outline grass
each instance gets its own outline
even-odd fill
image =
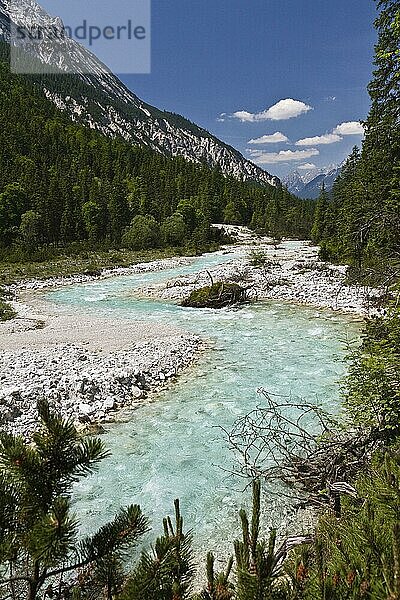
[[[16,315],[16,313],[12,307],[12,306],[5,302],[1,300],[0,301],[0,322],[4,322],[13,319]]]
[[[195,256],[204,251],[218,249],[213,247],[200,249],[188,248],[173,248],[140,251],[118,250],[85,252],[75,255],[62,255],[45,261],[35,262],[0,262],[0,285],[8,285],[22,281],[33,279],[44,280],[59,277],[66,277],[81,274],[97,274],[103,269],[109,268],[128,267],[143,262],[150,262],[154,260],[173,257],[178,255],[185,256]]]

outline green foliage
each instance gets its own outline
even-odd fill
[[[169,158],[118,137],[110,138],[79,124],[79,115],[74,115],[78,122],[73,122],[43,95],[43,88],[54,94],[65,91],[88,109],[96,118],[98,102],[119,102],[104,98],[100,89],[76,76],[55,75],[21,76],[9,72],[9,47],[0,41],[0,116],[2,123],[0,161],[0,249],[4,248],[4,256],[12,258],[17,255],[21,261],[30,260],[33,253],[40,251],[43,258],[58,248],[86,241],[90,249],[117,248],[122,244],[132,248],[158,247],[163,244],[200,248],[218,240],[217,233],[209,228],[211,222],[231,221],[246,224],[257,223],[270,229],[279,229],[287,235],[308,236],[312,221],[312,205],[291,196],[283,189],[246,183],[231,177],[224,177],[220,169],[185,161],[181,158]],[[128,234],[136,217],[152,217],[162,229],[162,234],[138,237]],[[123,111],[135,119],[137,109],[124,106]],[[186,127],[191,127],[190,123],[176,117]]]
[[[138,565],[128,580],[119,600],[185,600],[189,598],[190,589],[194,572],[192,550],[192,539],[191,534],[183,534],[183,519],[180,513],[179,501],[175,500],[175,528],[170,518],[164,519],[164,535],[156,540],[155,547],[151,553],[146,551],[142,552]]]
[[[397,279],[400,239],[400,125],[399,114],[400,95],[399,74],[400,38],[400,8],[397,0],[379,0],[377,4],[380,12],[375,24],[378,34],[378,42],[375,48],[375,70],[369,88],[372,105],[365,127],[365,138],[361,152],[356,148],[350,156],[334,186],[333,195],[328,207],[328,227],[322,230],[319,223],[315,223],[314,238],[321,242],[324,258],[348,261],[357,267],[359,276],[365,277],[372,271],[380,274],[378,280],[387,282]],[[320,220],[319,211],[316,218]]]
[[[329,224],[329,200],[328,195],[323,184],[322,189],[316,204],[315,214],[314,219],[314,223],[311,232],[311,238],[313,242],[317,243],[321,241],[326,235]]]
[[[64,574],[84,568],[98,569],[119,560],[127,549],[133,546],[147,529],[147,522],[137,505],[120,510],[113,520],[99,529],[94,535],[78,541],[78,522],[70,511],[71,494],[73,484],[93,471],[96,465],[108,454],[100,440],[93,438],[81,438],[71,422],[52,412],[46,402],[40,400],[38,408],[41,425],[34,435],[30,444],[21,437],[5,433],[0,433],[0,563],[1,567],[0,594],[20,599],[34,600],[41,597],[43,587],[56,581],[60,589],[67,585]]]
[[[174,213],[171,217],[167,218],[163,223],[161,227],[161,231],[163,239],[166,245],[171,246],[182,246],[186,239],[187,239],[188,231],[184,218],[180,213]]]
[[[11,306],[11,305],[1,300],[0,301],[0,322],[4,322],[12,319],[16,317],[16,313],[14,310]]]
[[[242,541],[237,540],[234,545],[237,569],[237,600],[272,600],[280,597],[275,585],[277,576],[274,572],[274,554],[276,538],[276,530],[271,531],[268,543],[264,540],[259,541],[260,525],[260,494],[261,488],[259,479],[253,482],[253,502],[251,523],[249,523],[246,512],[241,510],[240,515],[243,537]]]
[[[182,301],[182,306],[194,308],[221,308],[235,304],[245,302],[247,298],[246,289],[235,283],[215,282],[210,286],[206,286],[202,288],[192,291],[189,297]]]
[[[392,308],[387,316],[372,319],[367,323],[360,348],[353,352],[346,381],[345,406],[352,423],[371,428],[374,432],[374,436],[389,440],[399,435],[400,429],[400,373],[398,368],[400,361],[400,309]]]
[[[137,215],[133,220],[129,228],[127,229],[122,238],[122,244],[126,247],[133,250],[140,250],[154,248],[160,245],[161,240],[160,237],[160,227],[152,215]]]
[[[253,249],[250,254],[249,258],[250,262],[251,265],[255,267],[264,267],[268,261],[268,257],[265,251]]]
[[[41,215],[33,210],[30,210],[22,214],[19,229],[20,234],[23,243],[27,250],[32,250],[40,245],[42,237],[43,219]]]
[[[342,513],[339,519],[328,512],[320,518],[313,549],[300,549],[285,567],[290,580],[291,598],[300,598],[304,600],[359,600],[363,599],[378,600],[396,599],[400,597],[400,530],[399,526],[400,508],[400,457],[397,451],[389,454],[375,456],[370,467],[366,473],[360,476],[357,486],[359,497],[355,499],[343,499]]]
[[[0,322],[4,322],[12,319],[16,317],[16,313],[10,304],[6,302],[7,296],[7,295],[4,290],[0,286]]]
[[[21,222],[21,218],[27,207],[28,206],[27,195],[20,183],[8,183],[0,194],[0,244],[9,245],[16,237],[18,233],[18,228]]]
[[[233,556],[229,559],[227,567],[225,571],[220,573],[215,573],[214,567],[215,559],[214,555],[212,553],[208,553],[206,562],[207,586],[198,596],[195,596],[194,600],[232,600],[235,595],[235,587],[229,580],[233,564]]]

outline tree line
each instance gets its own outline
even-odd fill
[[[380,11],[375,23],[378,34],[378,40],[375,50],[375,68],[372,80],[368,88],[371,99],[371,108],[365,124],[365,137],[361,150],[355,147],[334,185],[331,199],[323,189],[317,204],[315,221],[312,233],[314,241],[321,244],[323,257],[331,260],[351,262],[356,276],[380,282],[397,280],[400,273],[400,33],[399,2],[395,0],[382,0],[377,3]]]
[[[4,259],[32,257],[40,247],[65,248],[84,243],[90,248],[124,247],[137,250],[167,246],[174,247],[185,246],[200,247],[214,241],[216,233],[209,228],[211,223],[245,224],[268,230],[274,235],[309,236],[313,216],[313,204],[297,199],[281,187],[262,186],[224,176],[219,169],[192,163],[180,158],[167,157],[149,149],[133,145],[119,137],[109,138],[96,131],[73,122],[44,95],[43,86],[55,89],[57,81],[62,88],[67,84],[62,75],[22,76],[10,73],[7,57],[9,50],[5,44],[0,44],[0,118],[2,122],[0,154],[0,253]]]

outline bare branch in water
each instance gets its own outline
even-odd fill
[[[231,431],[223,430],[237,461],[231,473],[238,476],[254,479],[261,476],[267,483],[274,484],[270,487],[269,494],[280,483],[291,490],[290,496],[305,503],[320,506],[332,500],[340,493],[353,493],[354,489],[348,483],[365,462],[378,442],[371,439],[365,431],[345,429],[335,417],[313,404],[305,403],[299,399],[272,395],[263,388],[258,391],[264,403],[236,421]],[[279,485],[279,495],[285,492]]]

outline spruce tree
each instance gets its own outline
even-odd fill
[[[318,243],[323,239],[326,234],[328,222],[329,208],[329,198],[323,182],[319,197],[317,201],[315,212],[314,222],[313,227],[311,231],[311,238],[313,242]]]

